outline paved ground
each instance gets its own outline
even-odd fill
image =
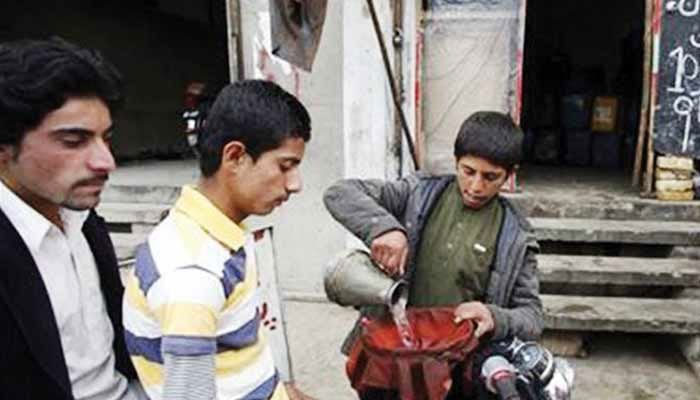
[[[700,381],[691,371],[670,339],[662,336],[612,335],[599,335],[591,338],[588,357],[584,359],[570,359],[577,373],[574,400],[700,400]],[[357,399],[350,387],[344,373],[344,359],[338,350],[343,337],[352,324],[355,314],[353,310],[326,303],[286,301],[285,308],[293,372],[298,386],[308,394],[320,400],[346,400]]]
[[[670,338],[661,336],[605,335],[593,338],[590,348],[589,358],[571,360],[578,373],[575,392],[575,399],[601,399],[644,400],[661,399],[696,400],[700,399],[700,380],[693,374]]]
[[[306,393],[320,400],[344,400],[357,399],[345,376],[344,364],[345,360],[339,349],[344,335],[353,325],[356,313],[352,308],[344,308],[328,303],[318,303],[291,301],[287,301],[284,305],[288,337],[292,362],[292,373],[299,387]]]

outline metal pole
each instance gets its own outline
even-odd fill
[[[418,170],[419,166],[411,134],[409,130],[407,122],[401,106],[399,97],[390,63],[389,61],[388,54],[374,6],[373,0],[367,0],[368,5],[374,28],[380,47],[383,61],[391,89],[392,97],[396,110],[399,115],[400,119],[415,169]]]
[[[646,141],[651,140],[650,136],[649,111],[649,100],[651,88],[650,83],[652,56],[653,49],[652,43],[653,7],[652,0],[645,0],[644,42],[644,53],[642,69],[643,69],[642,98],[640,108],[640,118],[639,122],[632,183],[633,186],[638,186],[641,180],[642,171],[642,164],[644,157],[644,152]]]

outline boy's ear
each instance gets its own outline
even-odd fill
[[[221,165],[227,168],[234,170],[243,162],[248,155],[246,151],[246,146],[242,142],[238,141],[231,141],[224,146],[222,150],[222,154]]]

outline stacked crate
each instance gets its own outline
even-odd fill
[[[661,156],[657,158],[655,174],[656,193],[659,200],[680,201],[685,201],[692,200],[694,196],[693,185],[693,160],[689,158],[669,156]]]

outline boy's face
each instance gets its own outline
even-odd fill
[[[250,215],[266,215],[289,199],[291,194],[301,191],[302,187],[302,180],[299,168],[305,149],[305,141],[300,138],[289,138],[284,140],[278,148],[262,153],[255,162],[248,154],[242,156],[241,163],[236,173],[237,177],[231,201],[236,214],[242,219]]]
[[[469,155],[464,155],[456,161],[457,177],[458,185],[463,202],[466,207],[473,209],[480,209],[498,194],[500,188],[508,176],[508,171],[503,167],[493,163],[485,158]]]
[[[95,97],[69,98],[64,105],[46,115],[38,125],[27,132],[18,146],[0,146],[0,159],[2,166],[2,178],[7,185],[30,205],[40,212],[56,210],[59,205],[70,209],[81,210],[93,207],[99,202],[99,197],[110,172],[115,169],[115,161],[110,150],[110,143],[112,132],[112,122],[109,110],[101,100]]]

